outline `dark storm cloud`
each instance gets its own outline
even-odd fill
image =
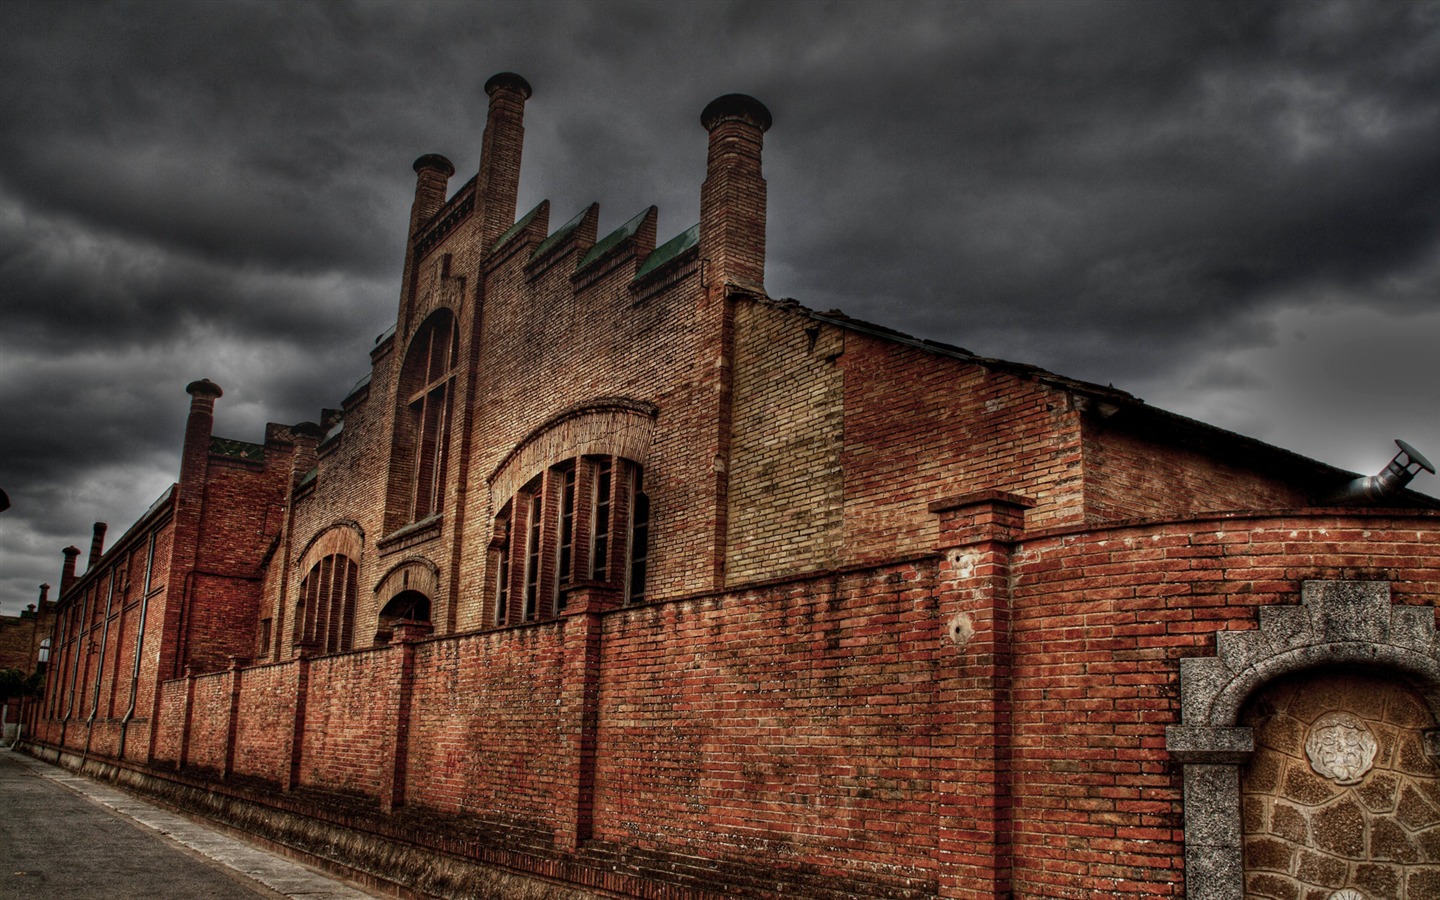
[[[510,69],[532,81],[520,207],[551,199],[553,226],[598,200],[603,230],[656,203],[661,241],[697,222],[706,143],[697,116],[708,99],[735,90],[759,96],[776,115],[766,142],[770,292],[972,349],[1127,388],[1173,409],[1367,471],[1395,429],[1440,455],[1440,397],[1421,363],[1440,336],[1440,3],[227,3],[8,4],[0,8],[0,385],[0,482],[16,505],[0,517],[0,604],[11,611],[58,575],[60,545],[85,542],[94,518],[123,530],[174,477],[189,379],[211,376],[227,391],[216,409],[220,434],[258,441],[265,422],[314,419],[367,370],[370,342],[393,321],[415,156],[440,151],[456,163],[455,190],[476,171],[488,75]],[[1345,444],[1315,423],[1346,421]]]

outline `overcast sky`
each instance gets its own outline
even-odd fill
[[[127,3],[0,5],[0,483],[14,506],[0,516],[0,609],[13,614],[58,580],[64,545],[88,549],[92,521],[109,521],[112,543],[176,477],[189,380],[207,376],[222,386],[216,433],[259,442],[266,421],[314,420],[368,370],[368,347],[394,321],[415,157],[439,151],[456,163],[455,189],[476,171],[489,75],[510,69],[532,82],[519,211],[550,198],[556,223],[598,200],[602,233],[656,203],[661,242],[697,222],[706,149],[699,111],[724,92],[753,93],[775,114],[763,157],[769,188],[768,292],[1002,358],[1125,389],[1151,403],[1368,475],[1381,469],[1399,436],[1440,460],[1440,3],[1038,3]],[[1423,474],[1414,487],[1440,494],[1440,480]]]

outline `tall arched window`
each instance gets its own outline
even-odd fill
[[[613,591],[624,603],[639,603],[645,599],[649,537],[649,498],[644,489],[642,466],[630,460],[613,456],[588,455],[554,464],[525,484],[497,514],[491,548],[494,553],[492,592],[495,625],[504,625],[550,618],[566,611],[568,591],[585,586]]]
[[[443,505],[448,458],[451,412],[454,401],[454,369],[458,348],[458,332],[453,314],[446,308],[431,315],[415,334],[405,360],[399,384],[399,403],[390,490],[388,526],[392,528],[422,520],[441,511]]]
[[[313,566],[301,583],[294,618],[294,640],[296,644],[309,643],[317,652],[328,653],[343,652],[352,649],[356,598],[358,592],[356,563],[344,555],[334,554],[323,558]]]

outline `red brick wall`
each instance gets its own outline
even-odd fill
[[[975,529],[942,531],[955,548],[903,562],[515,628],[247,670],[242,674],[237,769],[285,784],[298,669],[310,666],[301,771],[305,786],[374,798],[384,795],[396,760],[395,733],[408,733],[404,802],[422,818],[427,810],[510,827],[510,836],[530,835],[542,855],[592,837],[573,878],[615,857],[657,897],[667,884],[686,897],[722,882],[758,891],[826,889],[848,897],[908,889],[920,896],[990,898],[1003,889],[1025,897],[1179,896],[1183,886],[1180,772],[1164,750],[1164,728],[1178,721],[1178,659],[1213,654],[1216,631],[1254,629],[1259,605],[1296,603],[1306,579],[1384,579],[1397,603],[1433,604],[1440,593],[1440,515],[1318,511],[1272,516],[1225,516],[1093,530],[1040,530],[1012,547]],[[192,766],[223,765],[231,675],[196,678],[188,745]],[[164,684],[157,760],[178,757],[187,681]],[[414,652],[408,728],[400,724],[402,660]],[[949,629],[957,612],[972,616],[976,636],[957,645]]]
[[[1298,508],[1309,504],[1309,496],[1297,487],[1237,465],[1227,464],[1201,452],[1159,442],[1085,420],[1084,458],[1084,491],[1086,519],[1091,521],[1176,516],[1206,511]]]
[[[190,710],[190,730],[187,743],[186,766],[218,772],[224,771],[232,682],[232,672],[221,672],[193,678],[193,694]]]
[[[935,725],[945,720],[933,702],[938,628],[933,563],[925,562],[620,612],[605,619],[595,794],[595,837],[639,850],[712,861],[737,881],[761,885],[766,873],[844,889],[849,881],[932,885],[936,789],[949,775],[936,767],[946,754]]]
[[[1028,379],[853,332],[846,334],[844,355],[838,360],[845,379],[844,451],[841,460],[845,473],[844,544],[852,560],[883,559],[898,553],[924,552],[934,547],[936,522],[927,509],[928,502],[974,491],[999,488],[1037,501],[1027,520],[1039,527],[1082,520],[1081,446],[1078,417],[1067,394]]]
[[[298,692],[297,675],[300,664],[297,660],[283,663],[250,667],[243,671],[237,718],[236,748],[233,757],[234,772],[283,783],[290,766]]]
[[[160,693],[155,720],[151,725],[155,731],[153,759],[174,764],[179,762],[184,737],[187,679],[176,679],[163,682],[160,686]]]
[[[1179,770],[1164,751],[1164,726],[1178,723],[1178,658],[1214,655],[1216,631],[1254,629],[1259,605],[1299,603],[1300,582],[1309,579],[1382,579],[1390,582],[1396,603],[1433,605],[1440,596],[1440,517],[1335,514],[1321,511],[1281,517],[1248,516],[1183,522],[1029,539],[1014,558],[1015,891],[1022,896],[1070,898],[1096,895],[1178,896],[1182,885]]]
[[[561,708],[569,698],[561,678],[565,656],[564,638],[569,619],[538,625],[417,645],[406,788],[406,803],[450,813],[462,813],[548,832],[556,828],[558,798],[567,787],[560,774],[576,750],[571,732],[575,725]]]
[[[305,730],[301,755],[300,782],[305,785],[378,798],[387,775],[383,761],[392,757],[396,731],[396,709],[399,693],[399,650],[388,648],[327,657],[311,660],[305,714]]]

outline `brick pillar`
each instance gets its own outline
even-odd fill
[[[1023,533],[1024,510],[1034,504],[1028,499],[999,491],[986,491],[931,503],[930,510],[940,518],[937,550],[942,556],[938,589],[939,607],[945,630],[941,639],[954,656],[951,670],[938,686],[940,700],[955,717],[953,740],[937,741],[938,836],[935,853],[941,897],[974,900],[1009,900],[1012,880],[1011,656],[1009,568],[1012,549]]]
[[[303,652],[296,660],[295,710],[293,727],[291,737],[289,766],[283,777],[283,790],[288,791],[294,790],[300,783],[301,768],[308,688],[308,681],[310,661],[308,653]]]
[[[76,568],[78,557],[81,551],[74,545],[65,547],[62,552],[64,560],[58,595],[59,600],[63,600],[67,595],[76,578]]]
[[[488,80],[484,88],[489,98],[487,120],[482,141],[482,152],[476,183],[476,207],[481,223],[480,241],[483,252],[487,252],[500,235],[512,225],[515,219],[524,131],[523,122],[525,101],[532,95],[532,88],[526,80],[517,74],[506,72],[497,74]]]
[[[454,165],[445,157],[438,154],[425,154],[415,160],[413,166],[417,179],[410,219],[403,270],[400,314],[397,320],[403,331],[408,332],[411,325],[415,283],[415,246],[423,228],[445,204],[448,190],[448,180],[454,173]]]
[[[400,655],[391,758],[387,767],[387,775],[380,792],[380,806],[387,813],[404,804],[408,765],[409,728],[413,695],[416,643],[428,637],[432,630],[430,623],[413,621],[396,622],[390,643],[399,648]]]
[[[188,763],[188,759],[192,724],[196,677],[192,668],[187,666],[183,676],[186,682],[182,716],[180,744],[175,765],[176,770],[183,770]]]
[[[189,627],[187,611],[192,599],[191,575],[196,566],[205,487],[208,472],[209,448],[213,429],[215,401],[223,394],[221,388],[206,378],[188,384],[186,389],[192,398],[185,432],[179,481],[175,492],[172,534],[172,551],[164,611],[164,627],[157,670],[161,678],[178,676],[188,663],[187,631]]]
[[[107,531],[107,524],[103,522],[96,522],[93,526],[92,540],[87,561],[87,571],[94,568],[103,554],[104,539]]]
[[[246,657],[230,656],[230,686],[225,751],[222,773],[222,778],[227,778],[233,774],[237,740],[241,691],[242,687],[244,667],[249,661]]]
[[[602,612],[620,605],[619,592],[594,586],[576,588],[568,595],[565,613],[565,672],[566,696],[560,752],[563,756],[565,776],[560,781],[556,807],[557,824],[555,838],[558,848],[575,853],[593,834],[593,801],[599,710],[599,687],[601,666]]]
[[[441,154],[425,154],[415,160],[413,166],[417,179],[410,220],[409,235],[413,240],[419,231],[445,203],[448,192],[448,180],[454,173],[454,165]]]
[[[701,192],[700,252],[707,285],[722,292],[727,283],[763,292],[766,239],[767,186],[760,169],[764,132],[772,125],[772,117],[764,105],[750,95],[729,94],[712,101],[702,113],[701,122],[709,133],[706,177]]]

